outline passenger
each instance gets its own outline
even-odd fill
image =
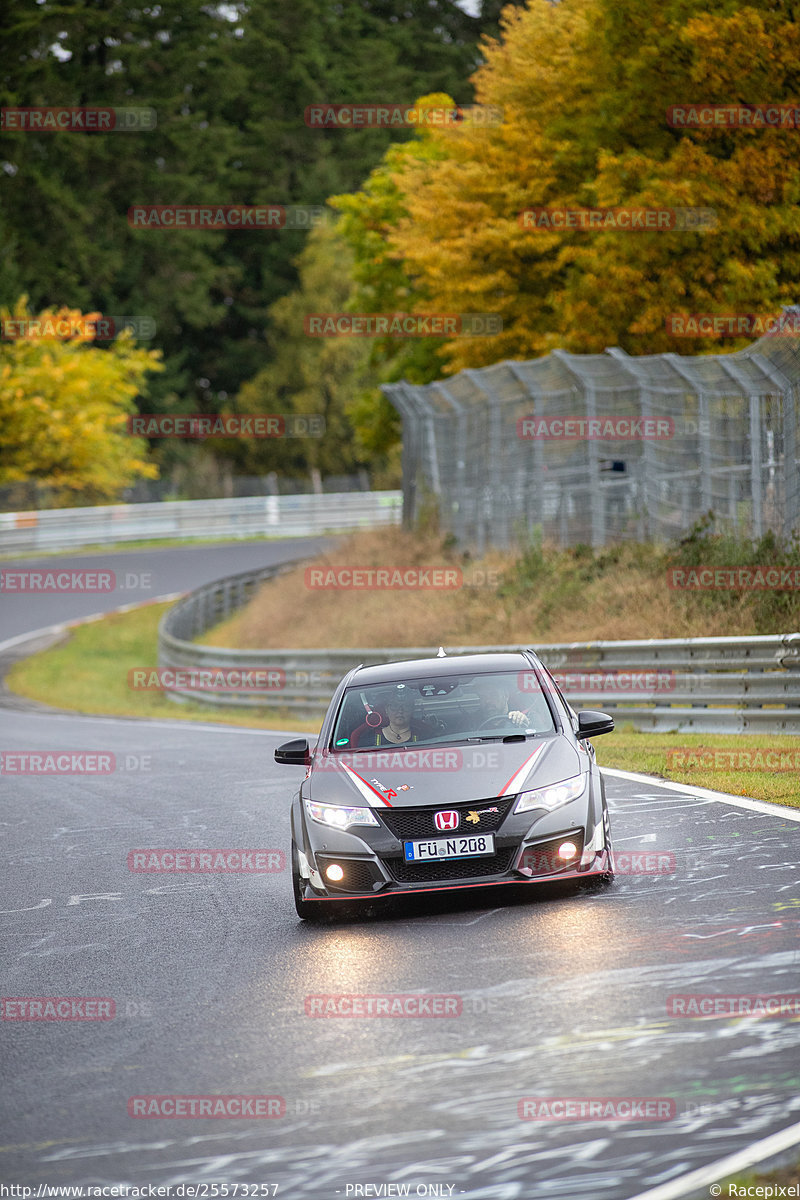
[[[406,685],[400,684],[390,692],[380,706],[386,711],[387,722],[379,727],[363,726],[357,732],[357,745],[361,747],[412,744],[430,735],[430,730],[423,724],[412,719],[415,700],[413,693]],[[356,744],[356,737],[351,740]]]

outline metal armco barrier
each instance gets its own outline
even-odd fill
[[[109,545],[152,538],[242,538],[262,535],[276,537],[303,536],[400,523],[403,496],[397,491],[242,497],[231,499],[166,502],[0,513],[0,553],[56,550],[93,544]]]
[[[601,709],[641,729],[705,733],[800,733],[800,632],[780,635],[550,644],[529,643],[562,683],[562,690],[573,707]],[[320,719],[340,678],[353,666],[436,656],[438,646],[377,649],[287,649],[239,650],[198,644],[192,641],[245,604],[261,584],[293,568],[282,566],[225,578],[197,590],[176,604],[162,619],[158,640],[160,668],[282,672],[280,686],[271,692],[243,689],[227,693],[195,691],[181,695],[168,691],[171,698],[229,707],[277,707]],[[520,645],[444,647],[449,655],[518,650]]]

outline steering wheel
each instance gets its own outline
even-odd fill
[[[495,714],[485,719],[478,727],[479,730],[501,724],[514,724],[506,714]]]

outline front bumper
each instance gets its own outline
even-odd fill
[[[304,900],[368,900],[397,895],[587,879],[608,874],[612,868],[600,821],[595,822],[593,806],[586,796],[530,823],[530,814],[509,814],[495,833],[495,854],[471,858],[440,859],[433,862],[411,863],[403,859],[403,843],[384,830],[367,830],[374,844],[368,845],[361,828],[358,835],[325,828],[315,846],[313,822],[305,823],[303,810],[298,814],[303,825],[305,851],[300,856],[300,870],[305,879]],[[577,853],[567,864],[558,859],[555,851],[563,841],[575,842]],[[334,861],[345,872],[340,882],[331,882],[323,873]]]
[[[601,850],[587,867],[566,868],[552,874],[524,877],[514,871],[503,877],[483,880],[479,879],[466,879],[456,882],[433,882],[426,884],[406,885],[388,884],[368,892],[349,892],[335,890],[329,887],[323,894],[306,884],[302,899],[309,901],[371,901],[393,897],[475,889],[479,888],[542,885],[607,877],[612,869],[611,856],[607,850]]]

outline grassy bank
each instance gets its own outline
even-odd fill
[[[34,559],[80,556],[96,556],[122,553],[128,551],[133,552],[152,548],[161,549],[219,545],[233,542],[250,543],[267,542],[283,540],[283,535],[259,535],[235,538],[229,535],[224,537],[199,538],[189,541],[184,537],[152,538],[133,541],[81,545],[56,549],[42,549],[19,551],[9,551],[0,553],[0,562]]]
[[[279,710],[227,710],[194,703],[175,703],[157,691],[132,690],[128,685],[128,670],[139,667],[155,667],[157,663],[157,630],[159,621],[169,604],[151,604],[125,613],[113,614],[100,620],[76,627],[67,640],[54,647],[17,662],[5,679],[12,691],[34,700],[76,712],[156,719],[182,719],[252,727],[298,729],[297,719],[287,712]]]
[[[780,592],[773,589],[691,591],[671,586],[674,568],[800,565],[800,544],[779,545],[770,535],[754,548],[700,528],[673,547],[629,543],[596,551],[584,546],[563,550],[532,545],[520,556],[495,552],[478,561],[456,551],[446,539],[394,529],[358,533],[315,561],[328,584],[342,568],[428,568],[449,570],[461,586],[401,590],[320,586],[301,566],[263,587],[246,608],[202,638],[206,643],[238,647],[362,647],[524,643],[534,645],[552,642],[781,633],[800,629],[800,589]]]

